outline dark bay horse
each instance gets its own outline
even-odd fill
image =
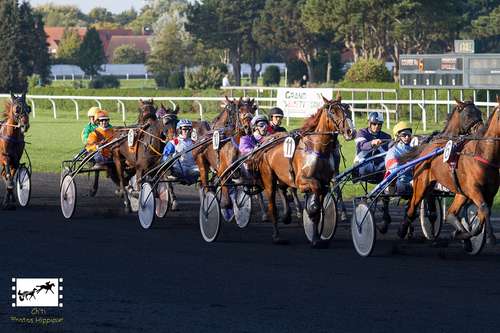
[[[140,112],[144,125],[132,128],[124,128],[128,131],[133,131],[135,139],[131,142],[124,140],[118,142],[110,148],[116,168],[116,173],[115,177],[111,177],[119,187],[118,195],[124,199],[125,211],[130,212],[130,202],[127,195],[125,195],[126,186],[135,174],[138,180],[147,172],[160,163],[161,163],[163,150],[166,143],[174,137],[177,120],[177,114],[179,110],[179,105],[175,110],[167,109],[161,104],[163,116],[159,119],[156,118],[156,110],[151,103],[141,103],[142,107]],[[116,135],[125,135],[123,131]]]
[[[467,136],[456,155],[454,173],[455,177],[450,169],[451,165],[443,161],[442,155],[435,156],[421,162],[414,167],[414,173],[413,196],[405,215],[405,221],[398,232],[401,238],[406,235],[412,220],[416,218],[416,208],[427,194],[434,189],[434,184],[438,182],[456,194],[455,198],[447,213],[446,219],[456,230],[452,236],[465,241],[464,246],[467,250],[467,242],[470,242],[470,238],[479,234],[484,224],[489,244],[495,244],[496,241],[490,221],[491,205],[500,185],[500,175],[498,170],[500,162],[500,99],[497,95],[497,101],[499,105],[491,115],[485,127],[475,134]],[[456,214],[469,198],[479,207],[478,215],[481,221],[481,225],[473,225],[468,233],[458,220]],[[448,140],[437,140],[424,146],[421,156],[431,152],[438,147],[444,147]]]
[[[199,169],[201,180],[204,186],[209,185],[209,176],[210,168],[217,171],[219,177],[239,156],[239,151],[238,149],[240,138],[251,133],[251,120],[254,115],[254,100],[247,99],[245,102],[242,98],[232,101],[226,96],[226,105],[222,112],[213,121],[210,126],[214,130],[221,129],[222,139],[216,152],[211,141],[193,150],[193,157]],[[231,208],[232,204],[227,187],[223,187],[222,190],[223,197],[222,208]],[[213,136],[213,132],[210,132],[205,135]]]
[[[356,132],[341,102],[341,97],[339,92],[336,99],[330,101],[323,97],[324,105],[313,115],[305,119],[301,128],[295,134],[296,149],[291,162],[292,173],[288,167],[290,162],[284,155],[283,150],[284,140],[280,140],[255,154],[250,162],[257,166],[268,197],[268,204],[270,215],[273,225],[274,234],[273,239],[276,244],[282,244],[286,243],[279,234],[277,224],[277,210],[275,199],[278,180],[289,187],[296,188],[303,193],[309,192],[313,194],[306,206],[306,211],[313,220],[314,230],[312,246],[316,248],[328,247],[328,243],[320,239],[318,228],[320,220],[320,213],[324,198],[327,193],[329,184],[335,169],[331,157],[332,147],[339,133],[347,140],[355,139]],[[286,136],[286,133],[278,133],[269,137]]]
[[[19,162],[22,156],[25,147],[24,134],[29,128],[29,115],[31,108],[27,105],[25,92],[20,96],[15,96],[11,91],[11,103],[5,101],[5,110],[3,113],[4,120],[0,123],[0,166],[3,166],[2,173],[7,189],[5,198],[3,204],[4,210],[14,210],[15,206],[11,203],[15,201],[13,192],[14,184],[14,176],[19,166]]]

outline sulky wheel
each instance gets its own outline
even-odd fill
[[[337,227],[338,217],[337,202],[334,196],[330,191],[325,197],[323,205],[323,229],[321,235],[321,239],[326,240],[330,240],[335,234]]]
[[[305,204],[303,212],[303,221],[304,229],[306,236],[311,243],[313,239],[314,227],[313,219],[310,218],[307,212],[307,207],[308,207],[310,203],[309,202],[312,198],[311,194],[306,193],[305,196]],[[320,218],[320,222],[318,227],[318,231],[320,235],[322,235],[323,227],[323,209],[320,214],[321,214]]]
[[[467,215],[461,218],[461,222],[464,227],[467,231],[471,231],[471,226],[477,223],[481,223],[480,217],[478,215],[478,207],[472,202],[466,206],[465,214]],[[479,254],[482,250],[484,246],[486,238],[486,234],[484,224],[482,230],[479,235],[475,236],[470,239],[472,244],[472,251],[467,253],[471,255],[475,255]]]
[[[141,225],[146,229],[150,228],[154,221],[155,213],[155,198],[151,184],[148,182],[144,182],[141,186],[141,190],[140,190],[138,202],[138,214]]]
[[[370,256],[375,246],[376,236],[376,231],[375,220],[373,212],[369,208],[368,203],[364,202],[360,202],[356,207],[351,222],[351,232],[354,245],[358,254],[364,257]]]
[[[240,228],[245,228],[248,224],[250,220],[252,213],[252,201],[251,197],[244,192],[243,187],[236,187],[234,203],[234,214],[236,222]]]
[[[211,192],[207,192],[206,194],[203,194],[200,207],[199,220],[200,218],[200,228],[203,238],[208,242],[213,242],[217,239],[220,229],[221,222],[220,205],[215,193]]]
[[[157,196],[155,199],[155,211],[156,215],[160,218],[162,218],[167,214],[169,206],[169,199],[170,201],[169,194],[167,188],[167,186],[165,182],[159,182],[157,185]]]
[[[61,172],[60,187],[62,183],[66,175],[67,175],[71,173],[71,170],[69,166],[64,166]]]
[[[75,210],[76,204],[77,194],[75,181],[71,177],[70,175],[66,175],[63,180],[61,186],[60,194],[61,200],[61,207],[64,217],[70,219],[73,215]]]
[[[424,198],[421,204],[420,211],[420,218],[422,230],[424,234],[427,239],[431,239],[430,235],[431,233],[431,224],[429,219],[428,200],[435,200],[436,210],[437,216],[436,220],[434,224],[434,236],[436,239],[439,235],[441,230],[443,219],[443,215],[441,203],[441,199],[436,196],[431,196]]]
[[[27,168],[22,166],[18,169],[17,176],[17,195],[19,203],[23,208],[29,203],[31,192],[31,185],[30,174]]]

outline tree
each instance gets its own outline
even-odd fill
[[[135,44],[125,44],[116,48],[113,60],[113,64],[142,64],[146,63],[146,55],[144,51],[136,48]]]
[[[459,35],[460,39],[470,39],[481,40],[482,52],[487,53],[493,52],[497,53],[500,52],[500,35],[497,21],[500,17],[500,0],[485,0],[487,1],[469,0],[464,6],[463,24],[460,25],[460,30]]]
[[[115,16],[115,22],[119,23],[120,26],[124,26],[132,22],[136,19],[138,15],[136,10],[132,7],[128,11],[124,11],[121,13]]]
[[[106,9],[107,8],[98,7],[94,7],[89,13],[87,16],[88,22],[93,23],[101,22],[105,22],[114,23],[113,14]]]
[[[0,39],[0,92],[5,93],[11,90],[20,92],[26,89],[27,85],[26,77],[28,76],[22,63],[20,58],[24,52],[23,37],[20,22],[21,21],[17,0],[3,0],[0,4],[0,36],[3,36]]]
[[[66,64],[77,64],[78,60],[81,44],[80,36],[77,29],[70,28],[66,27],[63,31],[61,39],[57,53],[57,63]]]
[[[106,56],[104,52],[104,48],[102,42],[96,29],[91,26],[87,31],[83,39],[80,49],[78,61],[78,66],[84,71],[86,75],[98,75],[98,71],[102,71],[101,67],[104,63]]]
[[[52,3],[46,3],[45,5],[41,5],[34,8],[35,12],[42,14],[45,26],[50,27],[56,27],[79,26],[86,26],[87,24],[86,19],[87,21],[86,15],[81,12],[77,5],[65,5],[57,6]]]
[[[267,0],[264,9],[261,13],[260,19],[256,20],[253,24],[253,37],[261,44],[268,48],[272,48],[276,47],[287,48],[291,47],[299,51],[300,58],[306,65],[311,83],[315,83],[313,65],[313,61],[316,51],[317,34],[311,32],[304,28],[301,18],[301,6],[305,4],[305,0]]]
[[[172,12],[177,11],[182,14],[186,11],[188,2],[187,0],[158,0],[149,5],[149,6],[161,16],[162,14],[167,13],[174,13]]]
[[[34,33],[35,37],[34,44],[31,49],[34,60],[34,68],[33,73],[40,75],[42,85],[45,85],[49,83],[49,76],[51,72],[50,58],[50,54],[48,50],[49,43],[46,42],[48,36],[45,32],[43,18],[41,14],[36,14],[36,25]]]
[[[176,11],[171,14],[165,13],[160,18],[153,26],[153,28],[157,34],[148,40],[152,50],[147,66],[148,71],[166,76],[174,71],[182,71],[185,66],[189,65],[190,61],[190,49],[191,41],[190,34],[186,31],[184,27],[187,20],[185,16]]]
[[[236,85],[241,85],[241,70],[240,66],[243,49],[243,45],[251,45],[255,47],[252,43],[252,23],[259,14],[264,4],[263,0],[206,0],[202,3],[196,2],[192,5],[188,5],[186,29],[189,32],[198,40],[211,45],[221,50],[230,49],[231,59],[233,67],[233,73]]]
[[[149,9],[145,11],[138,17],[133,21],[126,26],[127,29],[132,29],[134,33],[134,34],[138,34],[143,30],[141,29],[146,28],[150,29],[157,20],[159,16],[154,10],[150,9]]]

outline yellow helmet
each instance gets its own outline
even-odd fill
[[[401,131],[406,130],[410,130],[408,131],[412,132],[412,129],[406,122],[402,121],[395,125],[393,129],[393,133],[396,140],[398,135]]]
[[[110,119],[107,111],[105,110],[99,110],[95,115],[96,121],[99,121],[99,119],[108,119],[108,120]]]
[[[88,117],[95,116],[95,113],[100,110],[99,109],[98,107],[93,107],[91,108],[90,108],[87,115]]]

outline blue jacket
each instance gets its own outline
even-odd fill
[[[402,142],[399,142],[391,148],[388,153],[385,157],[386,177],[391,173],[395,171],[399,166],[398,159],[400,155],[406,152],[411,148],[410,144],[406,145]],[[404,183],[408,183],[412,180],[413,176],[413,171],[411,170],[398,177]]]
[[[355,141],[356,145],[356,160],[361,160],[365,158],[369,157],[389,151],[389,142],[381,146],[373,153],[373,147],[370,142],[376,139],[381,139],[382,141],[391,140],[391,136],[385,132],[373,133],[367,128],[363,128],[358,131],[356,137]],[[384,162],[384,156],[379,158],[375,159],[374,164],[379,164]]]

